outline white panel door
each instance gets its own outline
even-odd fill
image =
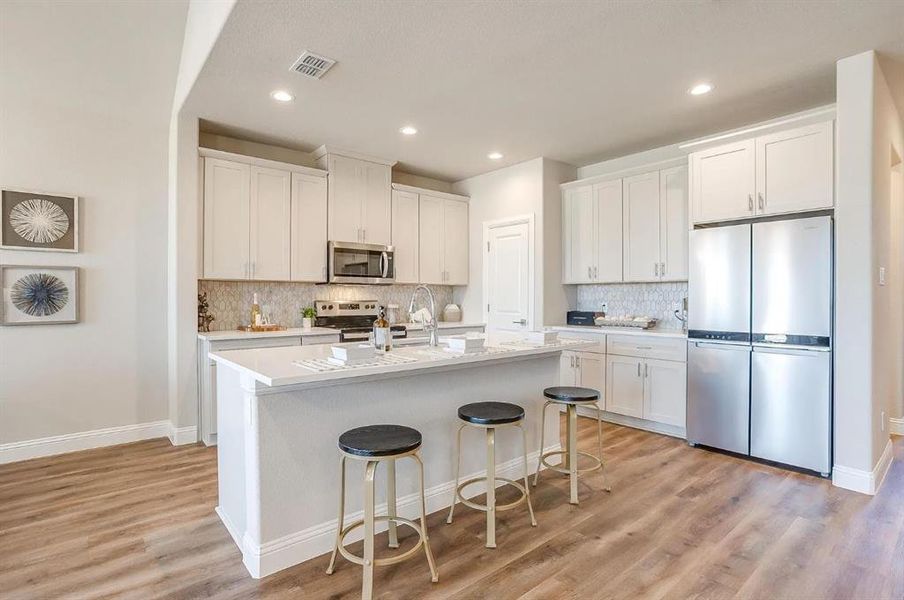
[[[624,179],[623,186],[624,217],[623,221],[624,243],[624,281],[651,281],[659,279],[660,245],[660,227],[659,172],[656,171]]]
[[[419,278],[421,283],[439,285],[444,284],[444,269],[443,265],[444,241],[444,200],[426,195],[421,193],[419,200]]]
[[[488,307],[487,325],[489,329],[504,330],[525,331],[530,329],[530,308],[533,292],[531,281],[529,226],[526,222],[488,228],[486,299]]]
[[[560,359],[560,374],[559,385],[564,386],[576,386],[580,385],[580,376],[576,366],[577,362],[576,358],[579,353],[567,351],[562,351]]]
[[[444,200],[444,255],[445,285],[467,285],[469,278],[469,207],[467,202],[451,200]]]
[[[580,386],[596,390],[600,393],[600,408],[605,407],[606,359],[606,355],[587,352],[581,352],[578,356],[580,376]]]
[[[291,239],[290,278],[294,281],[323,282],[327,281],[327,178],[292,173],[291,212]]]
[[[660,171],[660,279],[664,281],[688,281],[688,233],[687,166],[681,166]]]
[[[366,243],[387,245],[391,244],[391,167],[384,165],[360,161],[360,171],[362,179],[362,241]]]
[[[644,393],[644,380],[642,375],[643,359],[616,355],[607,355],[606,393],[605,404],[607,412],[616,413],[639,418],[643,418]]]
[[[251,278],[258,280],[288,280],[290,276],[291,230],[291,172],[252,166],[251,171],[250,240]]]
[[[250,181],[250,169],[248,165],[212,158],[204,159],[204,277],[211,279],[246,279],[250,277],[250,219],[249,215]]]
[[[593,281],[593,269],[596,265],[595,213],[592,186],[584,186],[579,188],[570,188],[565,191],[564,201],[567,205],[567,212],[569,216],[569,221],[565,226],[567,230],[566,241],[570,246],[570,272],[567,277],[568,283],[589,283]]]
[[[593,185],[593,189],[596,211],[596,237],[597,243],[596,258],[593,274],[594,281],[601,282],[621,282],[623,278],[623,216],[622,179]]]
[[[756,163],[757,213],[766,215],[787,213],[832,207],[834,203],[833,168],[833,122],[830,121],[756,138]]]
[[[645,380],[643,418],[654,421],[683,428],[686,428],[686,391],[687,385],[686,364],[681,362],[647,359],[643,367]]]
[[[394,251],[395,282],[400,283],[418,283],[418,269],[419,199],[418,194],[406,191],[392,190],[392,243]]]
[[[755,172],[755,142],[751,139],[725,145],[691,154],[689,159],[691,170],[691,201],[693,223],[716,222],[754,216]]]
[[[330,241],[351,242],[362,242],[362,196],[364,191],[362,183],[363,177],[359,161],[341,156],[333,155],[329,157],[329,188],[328,233]]]

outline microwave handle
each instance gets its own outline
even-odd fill
[[[381,277],[386,278],[388,275],[389,261],[387,251],[381,252],[380,261]]]

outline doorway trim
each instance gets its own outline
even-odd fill
[[[533,213],[485,221],[482,225],[482,244],[480,250],[482,258],[482,311],[483,321],[489,328],[489,311],[487,311],[489,287],[488,262],[486,258],[488,251],[489,235],[492,229],[519,224],[528,224],[528,250],[529,278],[528,282],[530,291],[529,297],[528,324],[528,330],[534,330],[536,321],[536,281],[535,218]]]

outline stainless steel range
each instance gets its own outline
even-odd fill
[[[336,329],[340,331],[340,342],[367,341],[372,334],[373,324],[379,313],[380,306],[376,300],[347,301],[327,300],[315,300],[315,307],[317,314],[315,321],[315,326]],[[407,338],[407,329],[402,325],[392,325],[391,328],[392,338],[397,339]]]

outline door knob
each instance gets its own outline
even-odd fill
[[[525,319],[521,319],[519,320],[515,320],[511,322],[514,324],[518,324],[522,325],[522,326],[527,324],[527,320]]]

